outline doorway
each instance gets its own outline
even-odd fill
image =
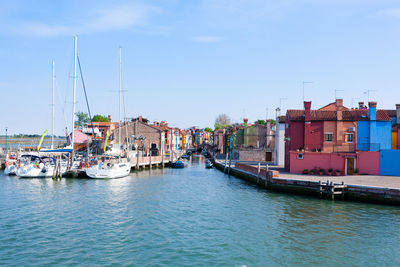
[[[346,158],[346,175],[352,175],[354,174],[355,164],[355,158]]]

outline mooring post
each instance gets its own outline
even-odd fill
[[[152,160],[151,151],[149,156],[150,166],[150,170],[152,167]]]
[[[226,173],[227,163],[228,157],[228,153],[226,153],[225,161],[224,168],[224,173]]]
[[[261,168],[261,164],[259,160],[258,164],[257,179],[257,185],[259,182]]]

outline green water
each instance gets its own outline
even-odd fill
[[[0,266],[7,266],[122,266],[252,266],[311,265],[334,266],[348,265],[365,266],[400,266],[400,208],[387,206],[346,202],[334,202],[313,198],[267,192],[235,178],[227,176],[216,170],[204,168],[203,159],[199,158],[187,168],[157,170],[134,173],[129,177],[111,180],[65,179],[57,182],[50,179],[21,179],[0,174]]]

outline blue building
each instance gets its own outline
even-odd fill
[[[385,110],[376,110],[377,102],[369,102],[369,109],[362,109],[358,110],[357,117],[357,150],[366,151],[375,151],[386,150],[391,149],[391,120]]]

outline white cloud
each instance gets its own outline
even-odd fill
[[[196,36],[192,37],[192,41],[202,43],[214,43],[223,41],[223,37],[217,36],[208,36],[205,35],[201,36]]]
[[[391,17],[400,18],[400,8],[391,8],[387,9],[384,9],[379,11],[378,14],[379,15],[383,16],[387,16]]]
[[[87,33],[101,32],[126,29],[137,26],[142,26],[146,24],[150,15],[158,10],[157,8],[151,6],[137,5],[125,5],[113,7],[114,8],[96,10],[88,19],[82,21],[78,24],[60,25],[32,21],[30,22],[22,22],[18,31],[19,32],[25,34],[30,34],[40,36],[50,36],[69,35]]]

